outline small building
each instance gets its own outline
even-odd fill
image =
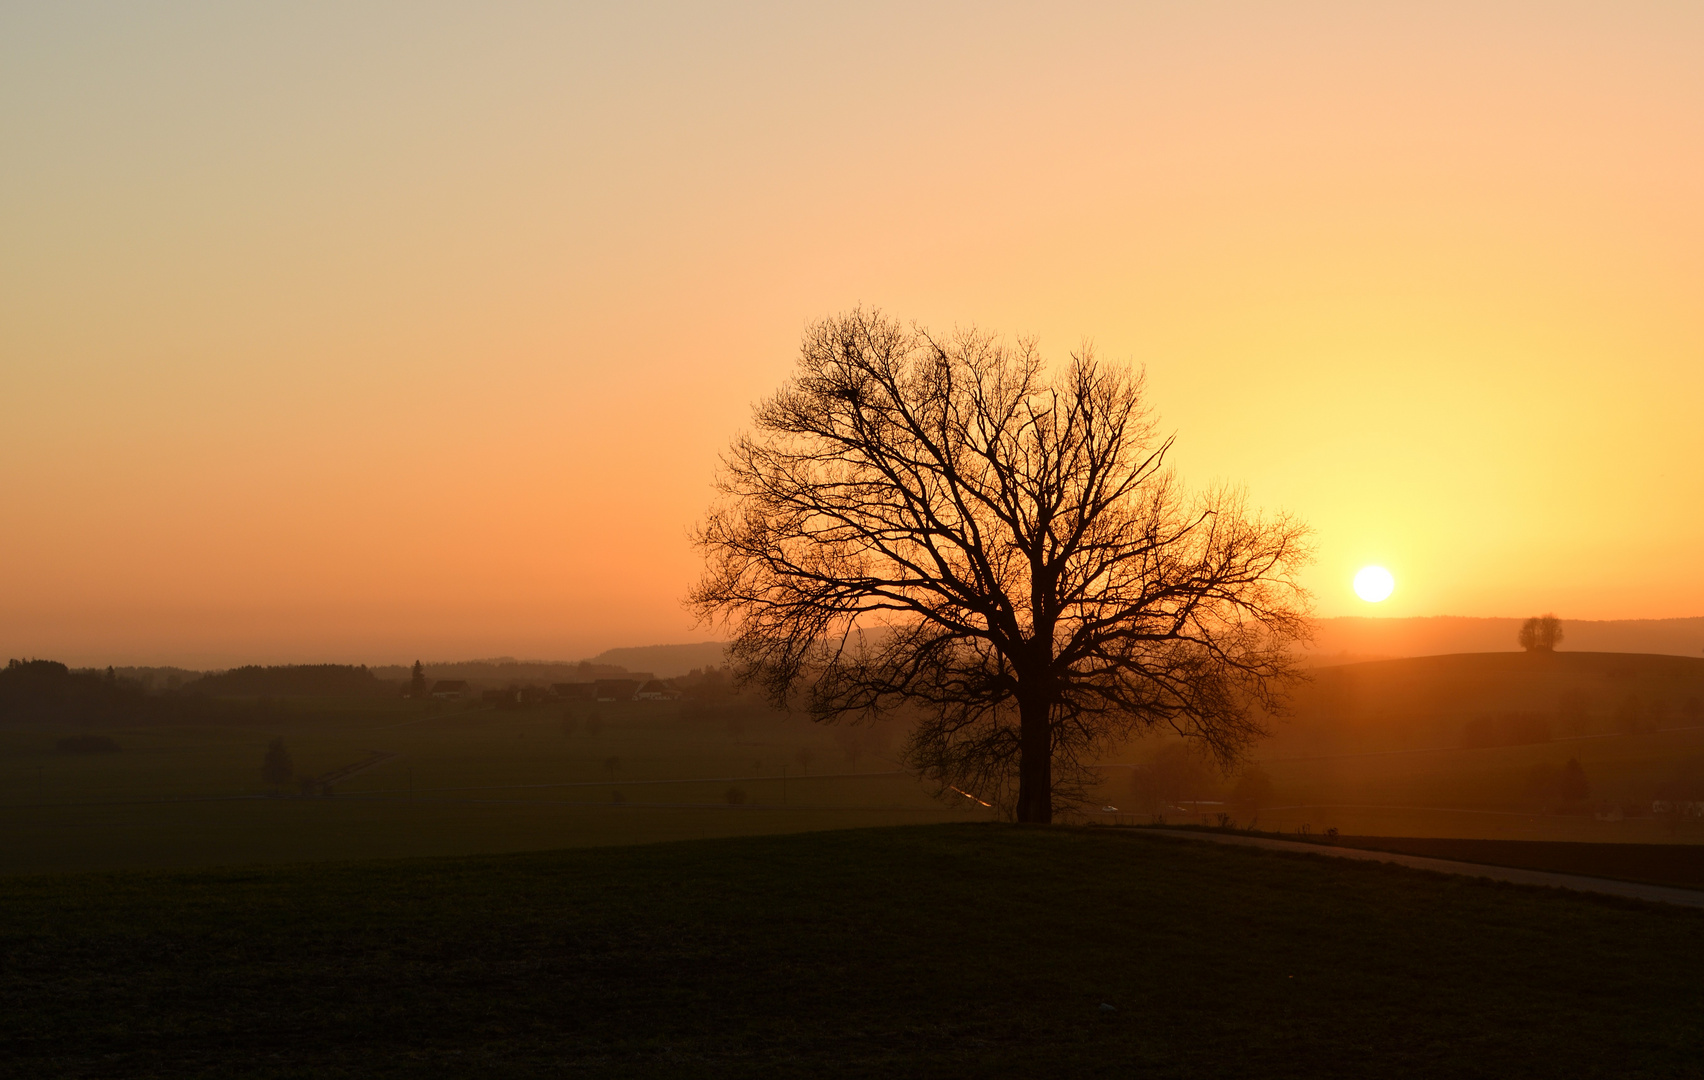
[[[596,682],[577,682],[573,683],[553,683],[551,689],[559,700],[573,702],[590,702],[596,700]]]
[[[680,699],[682,695],[680,691],[676,690],[662,681],[653,679],[648,680],[641,684],[635,693],[635,700],[648,701],[670,701]]]
[[[458,700],[468,692],[468,683],[464,680],[436,680],[432,686],[430,693],[433,698],[453,701]]]

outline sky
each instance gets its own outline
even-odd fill
[[[1704,9],[1693,3],[1188,3],[1105,4],[11,4],[0,14],[0,653],[87,663],[393,662],[498,655],[576,659],[615,646],[715,638],[680,603],[699,567],[688,533],[709,502],[717,455],[790,371],[805,326],[861,303],[928,326],[1033,335],[1056,358],[1089,341],[1104,360],[1141,367],[1185,481],[1245,485],[1252,502],[1310,522],[1318,558],[1305,575],[1320,614],[1661,618],[1704,614]],[[1355,571],[1374,562],[1393,571],[1397,591],[1375,609],[1350,590]]]

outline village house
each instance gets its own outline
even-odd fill
[[[430,693],[433,698],[453,701],[458,700],[468,692],[468,683],[464,680],[438,680],[433,683]]]
[[[553,683],[551,689],[559,700],[574,702],[579,701],[588,702],[596,700],[596,684],[592,682],[577,682],[573,683]]]
[[[644,682],[635,693],[635,700],[648,701],[667,701],[680,699],[682,695],[680,691],[676,690],[660,680],[651,679]]]

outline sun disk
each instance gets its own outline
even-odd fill
[[[1357,595],[1367,602],[1378,603],[1389,597],[1394,589],[1394,576],[1386,569],[1379,566],[1369,566],[1360,570],[1355,576],[1353,586]]]

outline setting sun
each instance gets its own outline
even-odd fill
[[[0,956],[0,1038],[19,1075],[309,1074],[593,1072],[661,1076],[694,1059],[744,1074],[1188,1073],[1433,1076],[1704,1076],[1704,803],[1704,0],[1647,2],[771,3],[636,2],[0,3],[0,492]],[[1213,993],[1168,992],[1171,973],[1207,970]]]
[[[1369,566],[1360,570],[1354,578],[1353,589],[1361,599],[1371,603],[1381,602],[1389,597],[1394,589],[1394,577],[1388,570],[1380,566]]]

